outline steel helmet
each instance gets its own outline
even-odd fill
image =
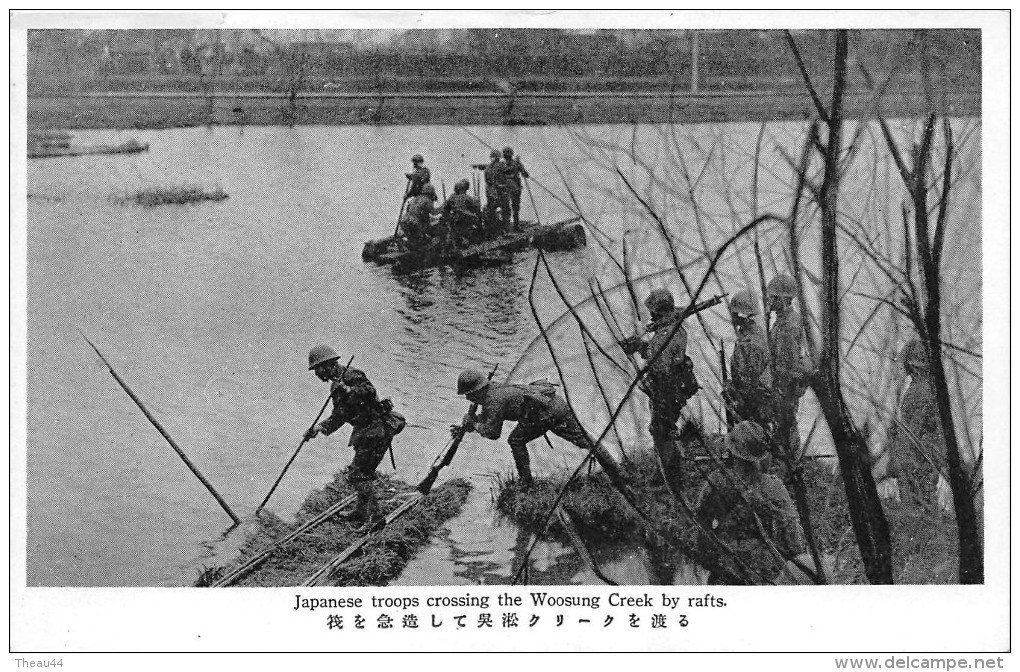
[[[415,154],[411,159],[413,164],[414,163],[423,163],[424,159],[422,155],[420,154]]]
[[[477,370],[464,370],[459,374],[457,382],[457,394],[464,395],[478,391],[488,386],[489,382],[485,374]]]
[[[752,421],[741,421],[726,435],[726,444],[732,456],[760,467],[768,460],[769,456],[766,443],[767,439],[763,428],[758,424]]]
[[[465,178],[458,181],[454,186],[454,193],[463,193],[467,192],[470,187],[470,183],[469,180]]]
[[[422,194],[427,196],[436,197],[436,191],[434,187],[431,183],[427,183],[422,187],[421,192]]]
[[[334,349],[327,345],[316,345],[311,350],[309,354],[309,370],[312,370],[321,364],[338,359],[339,355]]]
[[[795,280],[787,274],[779,274],[767,285],[767,293],[770,297],[773,296],[785,298],[794,298],[797,293],[797,288]]]
[[[673,309],[675,307],[674,298],[669,290],[662,288],[656,288],[651,291],[645,301],[645,305],[651,312],[655,313]]]
[[[758,309],[757,298],[747,289],[736,292],[730,300],[728,305],[730,312],[742,317],[752,317],[759,313]]]
[[[500,154],[499,150],[493,149],[490,153],[490,158],[497,158],[495,159],[501,158],[501,154]]]
[[[910,365],[916,368],[928,368],[928,354],[924,345],[920,340],[914,339],[906,344],[903,348],[898,359],[905,366]]]
[[[507,146],[503,148],[503,155],[508,157],[513,155],[513,150],[511,147]]]

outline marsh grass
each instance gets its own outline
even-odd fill
[[[158,187],[143,189],[130,196],[128,200],[144,207],[154,207],[164,205],[178,205],[208,201],[220,201],[228,198],[227,193],[220,187],[209,189],[192,185],[171,187]]]

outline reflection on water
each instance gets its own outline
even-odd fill
[[[456,376],[466,366],[507,372],[536,334],[527,297],[535,253],[523,253],[507,264],[473,270],[431,269],[405,275],[360,262],[361,243],[390,234],[403,191],[406,158],[425,147],[432,175],[452,184],[488,151],[455,127],[318,127],[197,128],[131,132],[151,149],[145,154],[33,162],[28,166],[28,585],[189,585],[203,566],[230,556],[245,527],[221,536],[229,520],[84,347],[76,329],[85,330],[239,515],[247,518],[262,499],[322,403],[325,387],[307,371],[307,350],[317,342],[330,343],[367,373],[383,397],[390,397],[410,423],[395,443],[396,477],[417,483],[449,438],[448,426],[461,418],[468,404],[454,393]],[[490,477],[514,469],[505,439],[493,442],[470,434],[443,477],[467,477],[475,487],[462,512],[398,580],[406,584],[507,583],[520,565],[526,543],[514,527],[493,520]],[[607,196],[608,172],[572,140],[569,128],[474,128],[494,145],[511,144],[525,159],[534,179],[549,186],[562,184],[557,167],[566,168],[589,216],[598,216],[617,238],[635,223],[634,213]],[[310,490],[324,484],[351,459],[347,430],[307,443],[269,504],[283,518],[291,517]],[[557,544],[539,543],[527,566],[535,583],[596,582],[573,551]],[[223,187],[230,199],[181,207],[141,208],[121,201],[139,188],[182,186]],[[604,572],[623,584],[666,581],[663,566],[635,549],[594,549]],[[595,249],[547,255],[570,297],[588,292],[587,278],[598,271]],[[536,445],[531,459],[536,472],[577,464],[579,452]],[[535,296],[535,308],[546,320],[564,311],[562,303],[548,283]],[[536,192],[543,222],[568,217],[564,206]],[[82,142],[116,142],[118,132],[80,132]],[[772,129],[793,146],[803,125],[784,124]],[[631,128],[600,127],[596,133],[633,140]],[[729,126],[753,146],[757,125]],[[711,140],[714,126],[687,129]],[[727,324],[711,326],[730,339]],[[547,366],[533,377],[556,376]]]

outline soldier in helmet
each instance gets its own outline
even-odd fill
[[[487,226],[494,230],[502,230],[507,228],[510,223],[509,179],[505,165],[498,150],[491,150],[489,164],[476,164],[475,168],[483,168],[486,187],[486,210]]]
[[[737,335],[737,339],[729,365],[730,377],[723,390],[724,399],[739,420],[751,420],[766,428],[772,421],[772,414],[769,402],[771,396],[772,382],[769,366],[769,351],[764,332],[755,317],[759,314],[757,298],[747,289],[736,292],[729,302],[729,310],[732,324]]]
[[[321,381],[330,382],[333,407],[331,415],[306,431],[304,439],[309,440],[320,434],[330,435],[349,422],[353,429],[349,441],[354,451],[354,457],[346,472],[347,481],[357,490],[359,497],[354,517],[370,528],[381,520],[372,481],[376,478],[376,469],[392,445],[392,438],[405,427],[404,418],[393,411],[393,403],[388,399],[380,400],[373,385],[362,371],[349,367],[345,369],[338,363],[339,355],[328,345],[317,345],[309,352],[309,368]]]
[[[698,544],[699,556],[712,559],[708,584],[758,584],[772,581],[783,570],[787,559],[806,553],[807,549],[803,529],[790,494],[781,480],[766,471],[770,458],[765,430],[754,422],[744,421],[737,424],[726,436],[725,471],[717,471],[710,474],[695,499],[694,506],[700,529]],[[727,545],[733,553],[726,551],[713,536]]]
[[[797,293],[795,280],[787,274],[780,274],[767,285],[767,305],[769,313],[776,313],[770,334],[771,357],[775,410],[775,439],[779,449],[788,450],[792,456],[799,451],[800,441],[796,415],[800,397],[806,389],[805,381],[811,370],[804,358],[804,338],[800,315],[792,305]]]
[[[434,232],[432,222],[432,216],[440,213],[435,204],[437,197],[434,186],[426,183],[422,188],[421,193],[413,198],[408,205],[401,219],[401,227],[407,239],[409,245],[414,248],[420,248],[427,247],[432,241]]]
[[[470,183],[467,179],[463,179],[454,184],[454,193],[446,201],[440,209],[442,213],[441,222],[448,238],[447,245],[451,247],[462,247],[468,244],[476,232],[480,232],[482,220],[481,208],[478,200],[468,193]]]
[[[521,177],[526,179],[530,176],[517,155],[515,156],[512,148],[508,146],[503,149],[503,156],[507,176],[508,194],[513,217],[513,223],[515,227],[519,226],[520,220],[519,216],[521,195],[523,187]]]
[[[527,444],[549,431],[586,451],[593,449],[594,456],[608,476],[618,487],[627,488],[626,481],[615,458],[599,444],[595,444],[580,425],[565,400],[557,394],[553,383],[538,382],[525,385],[491,383],[481,371],[465,370],[458,377],[457,392],[481,407],[481,415],[476,417],[468,413],[463,420],[462,427],[467,431],[475,431],[486,438],[494,440],[500,438],[504,421],[514,421],[518,423],[509,435],[508,440],[521,482],[526,485],[533,483]]]
[[[683,457],[676,444],[678,436],[676,424],[688,399],[695,394],[699,386],[693,372],[693,364],[686,354],[687,334],[682,324],[683,312],[675,307],[673,296],[668,289],[658,288],[651,291],[645,301],[651,317],[644,336],[635,340],[629,339],[623,343],[625,350],[639,353],[646,362],[646,372],[640,387],[649,397],[651,408],[650,432],[665,473],[672,485],[682,478],[680,463]]]
[[[940,476],[946,472],[946,454],[940,419],[938,414],[926,348],[920,340],[915,339],[907,343],[898,358],[910,380],[900,400],[896,418],[890,429],[886,445],[890,456],[885,478],[896,480],[900,496],[906,494],[916,501],[931,505],[937,501],[937,489]]]
[[[430,183],[430,171],[424,164],[424,160],[421,154],[415,154],[412,158],[413,171],[405,174],[408,180],[408,187],[405,195],[405,199],[412,198],[422,194],[424,186]]]

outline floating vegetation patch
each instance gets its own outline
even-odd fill
[[[359,552],[333,572],[330,583],[348,586],[383,586],[397,576],[420,548],[425,545],[441,526],[460,511],[470,491],[470,484],[466,480],[456,479],[444,483],[364,544]],[[361,537],[356,531],[361,523],[335,515],[275,550],[266,560],[231,585],[274,587],[300,585]],[[243,545],[236,561],[229,567],[204,568],[195,586],[209,586],[332,506],[355,493],[341,473],[328,485],[311,493],[302,505],[293,525],[286,524],[271,512],[263,511],[259,517],[258,525]],[[388,514],[417,494],[412,486],[381,475],[374,483],[383,515]]]
[[[208,189],[197,186],[188,185],[175,187],[158,187],[143,189],[126,199],[144,207],[153,207],[163,205],[175,205],[193,203],[204,201],[220,201],[228,198],[227,194],[220,186],[213,189]]]

